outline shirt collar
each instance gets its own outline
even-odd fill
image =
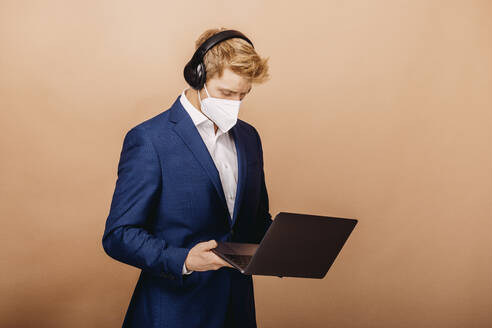
[[[182,105],[188,113],[195,125],[196,126],[200,125],[202,123],[210,120],[200,111],[189,101],[185,95],[185,91],[189,88],[185,88],[182,92],[180,97],[180,101]]]

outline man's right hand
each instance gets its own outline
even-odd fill
[[[234,267],[228,263],[211,251],[211,249],[215,248],[219,244],[214,240],[209,240],[209,241],[196,244],[189,252],[185,261],[185,265],[188,270],[195,271],[201,271],[216,270],[224,266]]]

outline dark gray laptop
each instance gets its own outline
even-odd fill
[[[320,279],[324,277],[338,255],[358,221],[355,219],[303,214],[296,213],[280,212],[276,216],[263,238],[260,244],[225,242],[219,241],[217,247],[210,250],[246,275],[260,275],[314,278]]]

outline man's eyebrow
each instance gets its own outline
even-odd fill
[[[223,91],[227,91],[233,93],[237,93],[236,91],[228,89],[229,88],[225,88],[219,87],[219,89]],[[251,91],[252,87],[250,87],[248,91],[245,93],[249,93]]]

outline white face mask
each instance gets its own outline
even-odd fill
[[[240,100],[231,100],[219,98],[215,98],[210,96],[207,89],[205,85],[204,86],[208,97],[201,101],[200,92],[198,92],[202,112],[211,120],[215,123],[222,132],[226,132],[236,124],[239,110],[241,102]]]

